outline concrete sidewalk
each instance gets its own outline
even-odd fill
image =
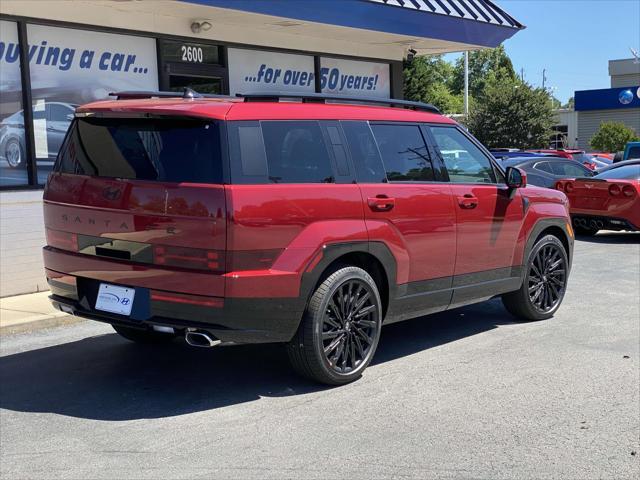
[[[21,295],[10,297],[0,298],[0,334],[4,335],[74,323],[82,321],[81,318],[72,316],[57,310],[53,308],[48,299],[50,292],[41,292],[37,293]]]

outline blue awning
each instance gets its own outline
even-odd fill
[[[524,28],[521,24],[503,10],[490,1],[486,0],[367,0],[376,3],[382,3],[391,6],[401,7],[405,8],[429,13],[482,22],[518,29]]]
[[[425,52],[434,53],[497,46],[525,27],[490,0],[216,0],[180,0],[189,3],[231,10],[341,27],[404,37],[407,44]],[[393,39],[397,44],[401,40]]]

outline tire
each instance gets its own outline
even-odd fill
[[[342,385],[358,379],[369,364],[375,353],[380,335],[382,320],[382,305],[378,289],[372,277],[363,269],[352,266],[342,266],[333,271],[316,289],[310,299],[297,332],[287,346],[288,355],[293,368],[301,375],[318,382],[330,385]]]
[[[519,290],[502,295],[503,304],[511,314],[525,321],[535,321],[547,319],[553,316],[561,304],[566,291],[569,269],[567,253],[561,241],[555,235],[546,235],[537,241],[528,255],[525,267],[525,273],[522,285]]]
[[[136,343],[149,344],[159,344],[168,343],[175,339],[177,335],[168,333],[158,332],[150,329],[144,330],[118,325],[112,325],[113,328],[119,335],[128,340]]]
[[[14,169],[25,168],[26,164],[24,155],[24,151],[18,139],[12,138],[6,142],[5,148],[4,155],[9,167]]]
[[[574,230],[576,235],[579,236],[593,236],[600,230],[596,229],[593,229],[575,226],[574,225]]]

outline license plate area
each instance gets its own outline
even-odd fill
[[[135,293],[135,288],[117,286],[105,283],[100,283],[97,296],[96,298],[95,309],[112,313],[128,316],[131,314]]]

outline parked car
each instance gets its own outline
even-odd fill
[[[566,193],[570,203],[570,210],[573,224],[577,234],[588,235],[594,235],[601,229],[636,231],[640,231],[640,160],[632,160],[614,164],[600,172],[592,178],[578,178],[566,179],[556,182],[556,188]]]
[[[502,161],[502,167],[516,167],[524,170],[527,174],[527,180],[529,184],[549,188],[554,188],[555,182],[559,179],[570,177],[588,177],[593,176],[594,172],[580,163],[579,162],[558,157],[545,157],[541,158],[529,157],[517,157]]]
[[[35,121],[43,121],[46,129],[48,158],[54,160],[70,125],[77,105],[59,102],[46,102],[43,109],[34,108],[33,115]],[[0,153],[5,159],[11,168],[25,168],[26,164],[25,149],[25,134],[23,109],[3,119],[0,123]]]
[[[508,159],[512,158],[533,157],[540,157],[549,156],[549,154],[545,154],[539,153],[528,152],[516,149],[491,149],[490,151],[494,157],[500,160]]]
[[[566,196],[561,192],[527,185],[526,174],[517,168],[502,169],[486,149],[461,127],[427,104],[385,100],[396,107],[320,103],[345,99],[321,95],[308,95],[310,102],[281,101],[281,95],[249,95],[242,98],[206,98],[187,91],[182,99],[175,93],[119,93],[118,100],[99,102],[80,107],[44,191],[44,213],[47,241],[43,257],[53,305],[64,311],[111,324],[120,335],[135,342],[164,342],[183,337],[189,345],[205,347],[231,343],[285,342],[292,366],[303,375],[328,384],[343,384],[358,378],[374,356],[382,325],[501,296],[508,311],[524,320],[548,319],[557,311],[565,294],[572,256],[573,240]]]
[[[550,149],[536,149],[527,151],[537,153],[542,153],[577,161],[583,164],[588,168],[595,170],[603,166],[600,162],[594,160],[593,156],[586,154],[583,150],[561,149],[556,150]]]

